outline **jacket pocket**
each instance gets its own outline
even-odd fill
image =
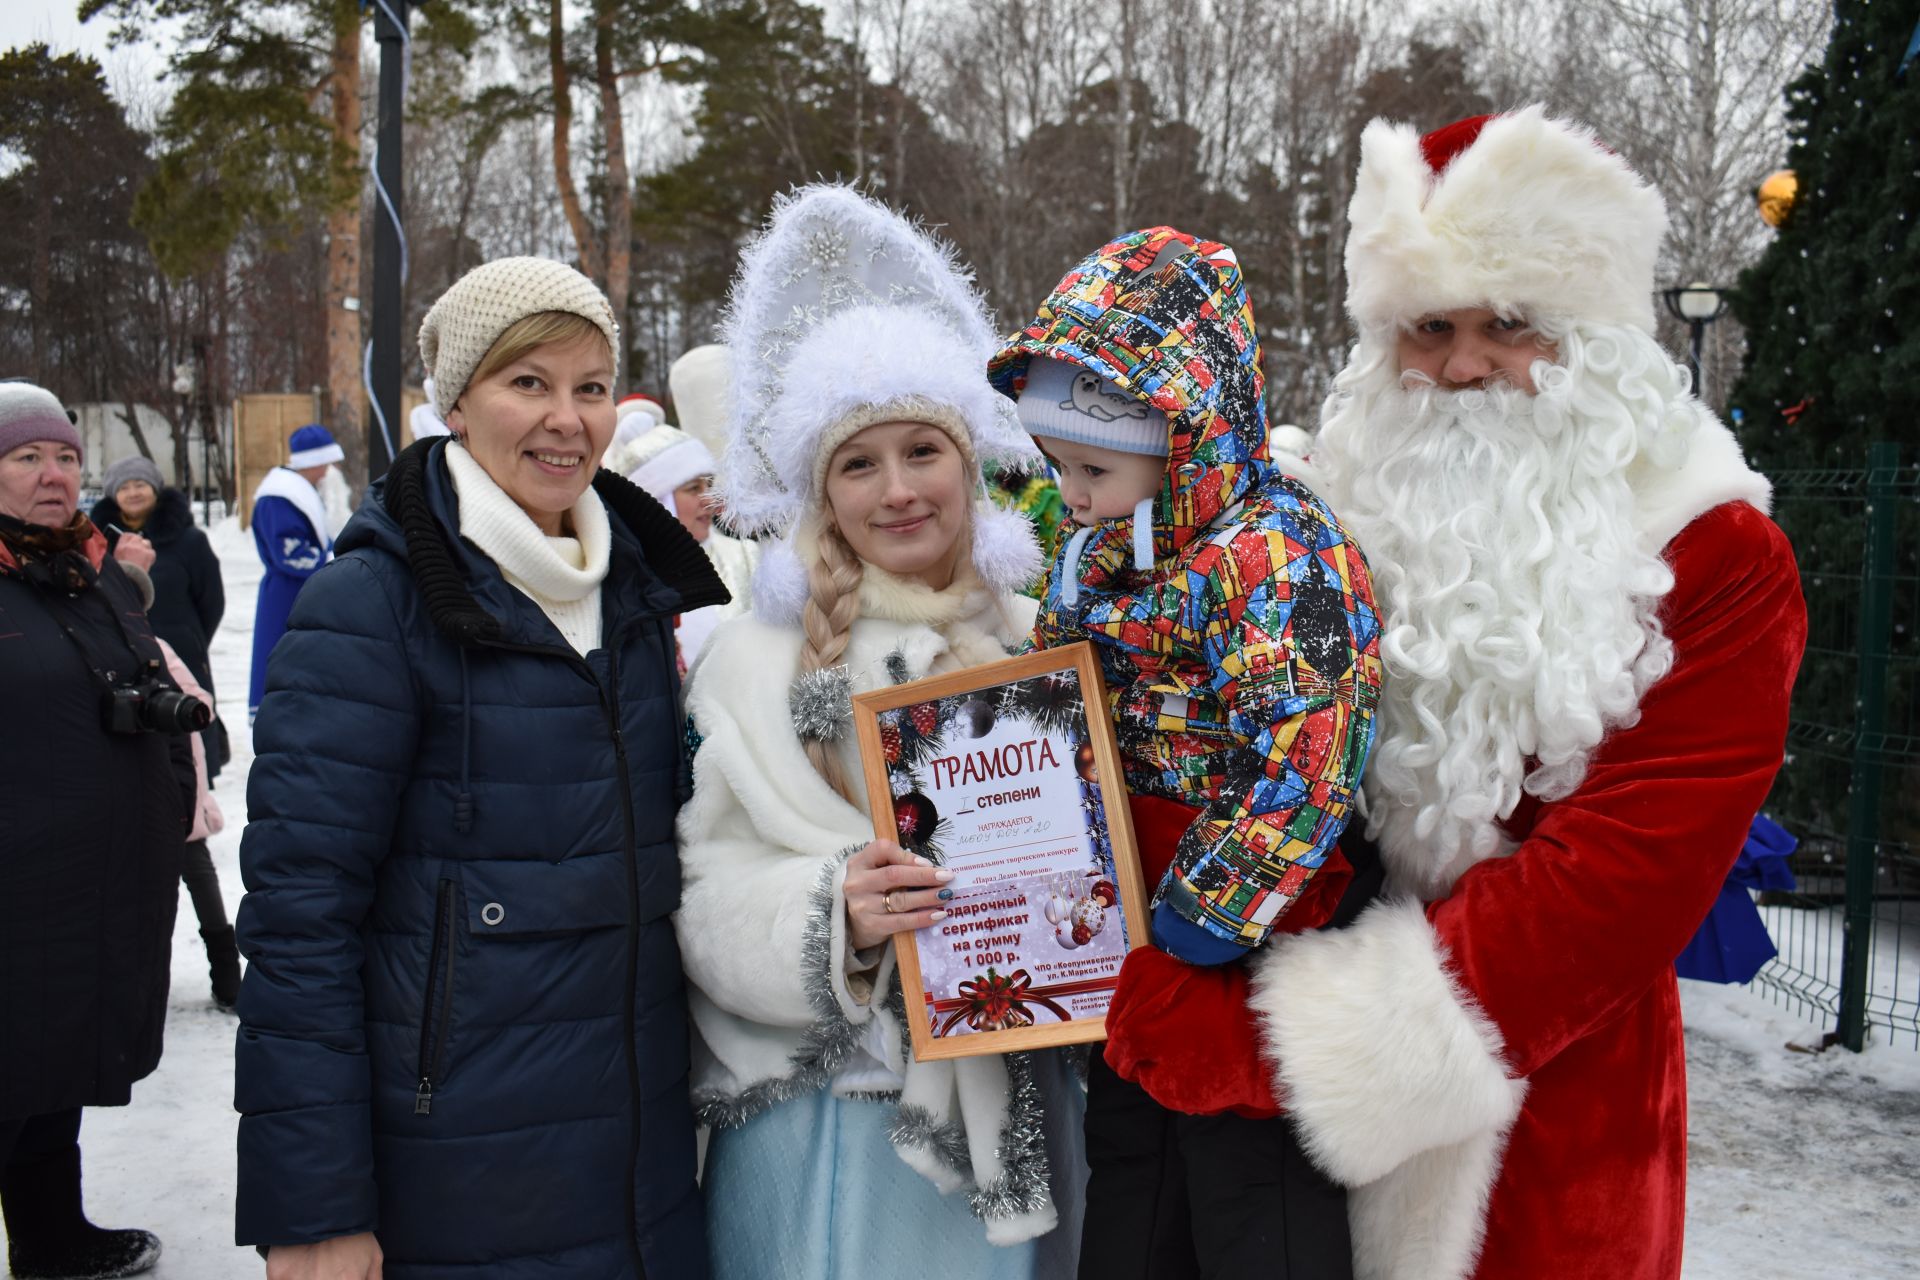
[[[465,890],[467,927],[475,943],[496,939],[524,940],[545,935],[559,935],[627,925],[634,918],[625,857],[617,850],[553,861],[538,859],[467,862],[460,869]]]
[[[458,949],[455,935],[458,883],[449,877],[439,880],[420,1027],[419,1074],[414,1111],[416,1115],[430,1115],[434,1083],[443,1076],[445,1050],[451,1015],[456,958]]]

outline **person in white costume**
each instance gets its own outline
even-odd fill
[[[752,577],[759,549],[753,541],[730,537],[715,527],[712,488],[718,467],[713,455],[701,441],[674,426],[656,426],[623,447],[610,464],[643,489],[675,516],[702,546],[731,595],[731,602],[682,613],[675,624],[681,673],[691,669],[708,637],[720,622],[748,611]]]
[[[725,452],[733,368],[730,350],[722,343],[709,343],[690,349],[677,358],[669,369],[668,384],[675,417],[680,428],[697,439],[718,457]]]
[[[684,894],[677,920],[697,1036],[693,1082],[696,1105],[714,1128],[704,1177],[715,1280],[825,1280],[854,1274],[1031,1278],[1072,1274],[1085,1169],[1080,1136],[1081,1090],[1061,1052],[916,1063],[909,1055],[891,936],[941,920],[949,874],[885,841],[874,841],[848,700],[851,693],[1000,659],[1025,636],[1034,606],[1014,592],[1040,568],[1030,526],[983,500],[982,463],[1032,463],[1031,444],[983,374],[996,340],[978,296],[943,247],[879,204],[844,187],[810,186],[778,201],[765,232],[745,250],[723,333],[737,360],[722,490],[729,517],[742,530],[779,536],[762,550],[752,615],[722,624],[690,679],[687,704],[695,737],[694,793],[679,822]]]
[[[666,422],[666,411],[658,400],[648,394],[635,392],[622,397],[616,405],[616,431],[614,443],[615,449],[628,446],[641,435]]]

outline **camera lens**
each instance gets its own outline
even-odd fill
[[[145,699],[140,712],[143,723],[152,731],[179,733],[197,732],[207,727],[211,720],[211,713],[204,703],[189,695],[173,690],[155,689]]]

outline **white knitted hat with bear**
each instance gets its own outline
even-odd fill
[[[423,321],[418,340],[422,361],[434,382],[434,406],[444,421],[492,346],[509,327],[526,317],[545,312],[572,313],[594,324],[604,334],[614,357],[614,379],[617,383],[621,344],[618,325],[604,294],[584,275],[564,263],[536,257],[509,257],[488,262],[469,271],[437,300]]]

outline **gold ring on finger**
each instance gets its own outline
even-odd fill
[[[883,903],[885,911],[890,914],[899,912],[900,908],[895,903],[894,896],[898,889],[891,889],[883,895]]]

